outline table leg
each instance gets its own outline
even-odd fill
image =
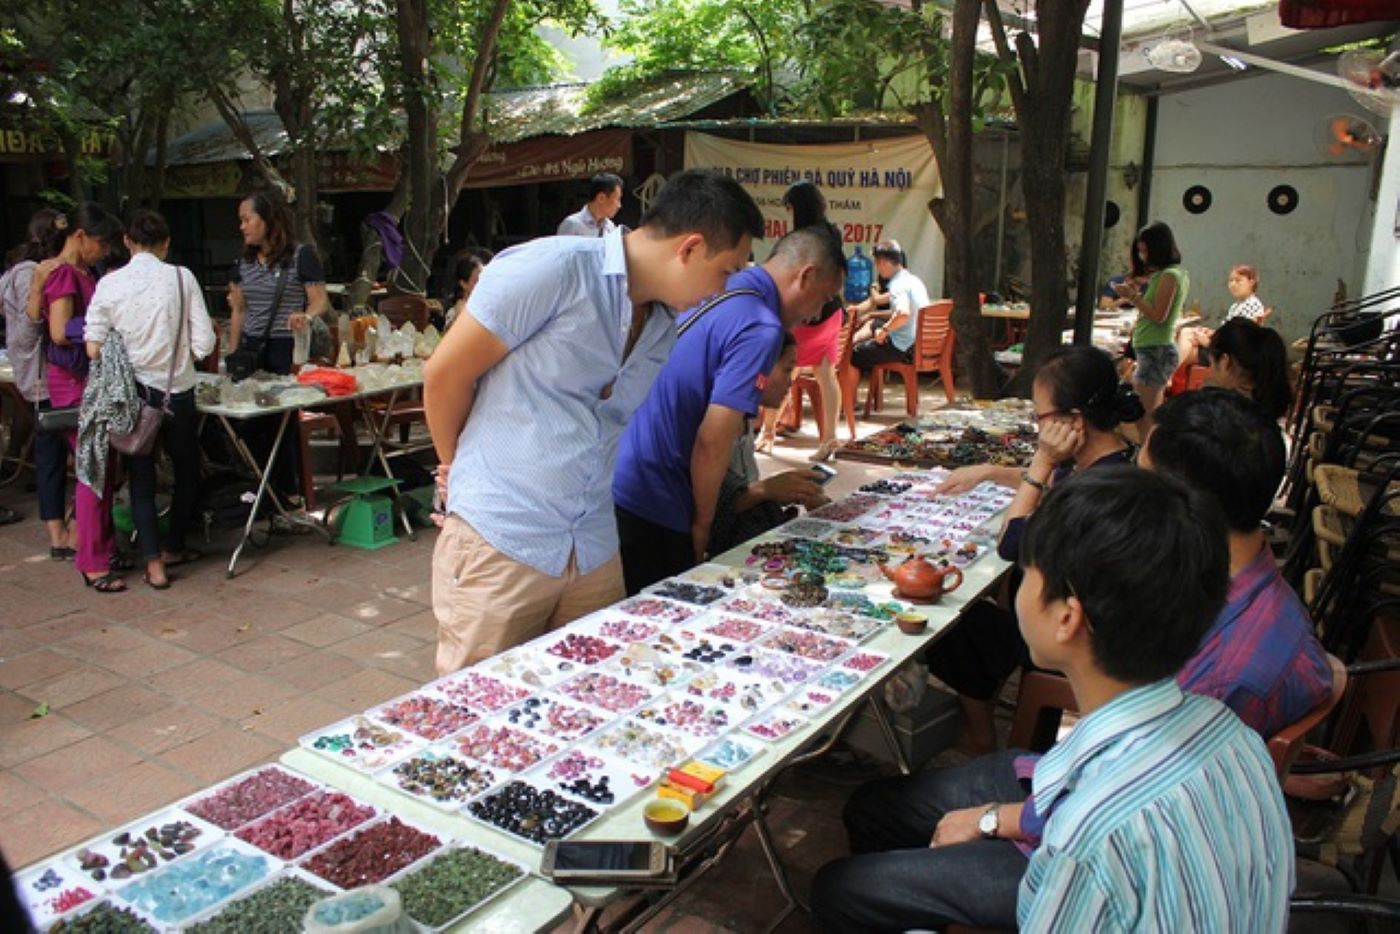
[[[889,748],[902,775],[907,776],[911,774],[911,769],[882,705],[877,697],[872,694],[867,699],[871,712]]]
[[[776,929],[795,909],[808,910],[793,890],[770,833],[763,812],[764,805],[757,792],[749,798],[749,805],[753,810],[754,818],[753,825],[773,877],[785,899],[785,905],[764,930],[770,932]]]
[[[366,406],[362,407],[364,417],[371,434],[371,448],[362,475],[370,475],[377,461],[385,476],[392,479],[393,474],[383,450],[383,440],[391,422],[394,406],[400,393],[399,388],[390,391],[382,419],[376,422],[370,409]],[[416,532],[408,518],[407,510],[403,508],[398,488],[396,484],[389,489],[395,508],[406,534],[411,541],[416,541]]]
[[[257,520],[262,501],[269,492],[270,474],[275,464],[280,444],[294,410],[287,410],[282,413],[277,432],[265,465],[260,471],[251,453],[236,434],[223,416],[219,418],[229,433],[240,453],[250,464],[259,478],[258,488],[239,542],[232,554],[226,572],[226,579],[232,579],[235,575],[236,564],[251,535],[253,527]],[[284,511],[274,491],[272,494],[273,503],[279,512]]]

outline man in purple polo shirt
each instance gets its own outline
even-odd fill
[[[845,264],[837,232],[828,224],[798,229],[780,240],[768,261],[730,276],[723,296],[697,307],[678,320],[678,344],[622,436],[613,484],[625,582],[628,593],[703,561],[721,483],[745,419],[756,413],[764,385],[781,348],[783,331],[817,312],[843,285]]]
[[[1226,603],[1175,680],[1183,691],[1218,699],[1266,740],[1322,703],[1331,692],[1331,668],[1303,604],[1279,574],[1260,526],[1283,477],[1286,454],[1279,426],[1245,396],[1224,389],[1206,389],[1173,398],[1154,413],[1155,428],[1138,460],[1140,466],[1171,475],[1217,500],[1228,523],[1229,580]],[[1017,892],[1030,855],[1038,846],[1050,814],[1038,814],[1027,794],[1038,757],[1006,750],[954,767],[868,783],[857,790],[843,814],[855,855],[827,865],[814,882],[814,913],[842,930],[876,927],[935,927],[952,923],[999,928],[1016,928]],[[915,873],[910,875],[908,843],[895,836],[896,830],[909,839],[923,835]],[[1155,562],[1154,541],[1143,539],[1141,561]],[[1157,565],[1159,574],[1173,575],[1173,567]]]

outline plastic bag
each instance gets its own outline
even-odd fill
[[[918,661],[910,661],[884,684],[884,697],[887,705],[894,713],[903,713],[914,709],[921,701],[927,691],[929,671],[927,667]]]
[[[317,385],[323,388],[329,396],[334,397],[350,395],[357,391],[356,377],[350,373],[328,368],[308,368],[301,371],[297,377],[299,383],[311,385]]]
[[[308,934],[409,934],[416,929],[403,911],[398,891],[387,886],[368,885],[337,895],[319,900],[308,909],[303,921],[302,930]]]

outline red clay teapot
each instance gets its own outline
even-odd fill
[[[892,570],[888,564],[879,564],[880,571],[896,585],[895,596],[916,601],[935,602],[944,594],[955,590],[963,581],[963,573],[958,567],[936,565],[919,554],[908,558],[896,568]]]

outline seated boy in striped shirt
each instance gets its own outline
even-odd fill
[[[1229,562],[1225,522],[1215,502],[1163,476],[1129,468],[1114,468],[1088,475],[1048,496],[1029,524],[1020,559],[1027,574],[1016,598],[1017,617],[1036,665],[1065,673],[1084,717],[1036,766],[1031,784],[1036,812],[1047,817],[1040,847],[1031,856],[1018,898],[1018,923],[1023,930],[1120,930],[1283,931],[1295,874],[1291,828],[1272,763],[1261,738],[1214,698],[1183,693],[1173,676],[1187,662],[1225,601]],[[1153,561],[1139,558],[1143,542],[1152,543]]]
[[[1008,843],[1025,836],[1020,805],[967,803],[1019,801],[1024,794],[1009,751],[953,767],[870,784],[859,793],[846,813],[854,856],[825,866],[813,885],[814,913],[834,929],[896,929],[954,922],[1044,930],[1177,929],[1235,931],[1282,930],[1293,881],[1291,833],[1273,768],[1260,737],[1216,699],[1184,693],[1173,676],[1187,663],[1225,605],[1230,559],[1225,523],[1216,499],[1144,470],[1113,467],[1094,471],[1048,495],[1027,527],[1020,560],[1027,573],[1015,601],[1019,624],[1036,665],[1066,673],[1083,716],[1069,736],[1035,765],[1026,810],[1037,816],[1038,848]],[[1017,879],[1021,882],[1014,919],[1007,904]]]

